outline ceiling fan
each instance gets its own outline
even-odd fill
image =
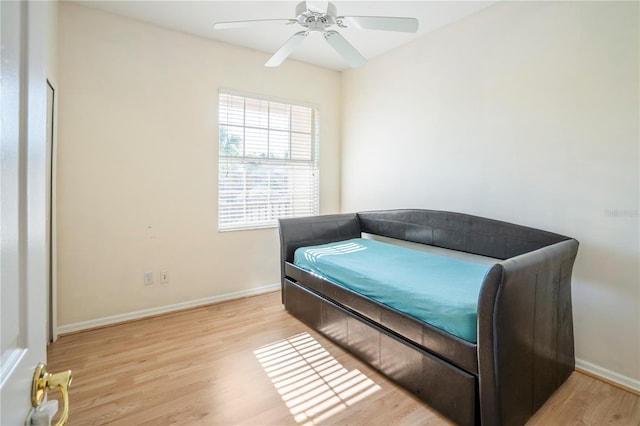
[[[324,38],[351,67],[357,67],[366,63],[366,59],[338,32],[332,27],[343,28],[367,29],[402,32],[416,32],[418,28],[418,22],[416,18],[396,17],[361,16],[338,16],[335,5],[327,1],[303,1],[296,6],[296,19],[271,19],[225,22],[214,23],[214,29],[231,29],[261,26],[300,25],[305,29],[295,33],[285,42],[265,64],[267,67],[278,67],[311,32],[321,32]]]

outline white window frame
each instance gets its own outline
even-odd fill
[[[319,214],[319,108],[312,104],[241,92],[220,88],[218,99],[218,181],[217,189],[218,211],[218,231],[223,232],[277,227],[279,218],[306,216]],[[267,102],[270,109],[272,104],[285,104],[290,107],[289,117],[290,123],[288,133],[290,158],[293,144],[292,135],[308,134],[293,131],[291,107],[307,108],[311,111],[310,148],[310,159],[290,159],[256,157],[247,153],[247,130],[260,130],[270,136],[271,122],[265,127],[248,126],[246,122],[246,99],[252,101]],[[243,189],[244,211],[238,221],[229,219],[237,210],[237,206],[226,210],[223,205],[223,173],[231,167],[247,168],[251,165],[266,166],[273,173],[286,170],[289,176],[287,182],[291,180],[291,174],[302,173],[306,175],[297,186],[308,192],[309,198],[291,191],[291,184],[287,193],[290,200],[285,212],[276,212],[271,198],[274,194],[270,181],[266,206],[267,214],[256,215],[254,210],[246,206],[253,204],[253,208],[266,203],[252,203],[247,192],[248,170],[244,171]],[[242,125],[235,124],[229,125],[229,121],[222,118],[221,102],[225,96],[244,98],[244,114]],[[242,154],[226,156],[221,151],[221,132],[224,126],[242,130]],[[266,142],[266,151],[270,150],[268,136]],[[299,209],[299,204],[303,204],[303,208]],[[230,189],[227,188],[227,197]]]

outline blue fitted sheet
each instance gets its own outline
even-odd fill
[[[324,277],[354,291],[416,318],[470,342],[477,342],[477,305],[482,282],[491,265],[463,260],[416,250],[368,239],[357,238],[349,240],[309,247],[301,247],[295,251],[294,265]]]

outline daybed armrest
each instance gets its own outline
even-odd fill
[[[338,241],[361,237],[360,224],[357,216],[354,212],[353,214],[343,214],[327,215],[299,218],[279,219],[279,230],[281,254],[281,284],[284,285],[284,268],[285,262],[293,262],[294,253],[297,248],[307,246],[318,245]]]
[[[494,266],[487,275],[481,291],[478,309],[478,358],[480,398],[482,408],[482,424],[501,425],[520,425],[525,423],[574,370],[574,350],[571,295],[571,280],[572,270],[579,243],[574,239],[568,239],[549,246],[505,260]]]

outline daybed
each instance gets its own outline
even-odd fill
[[[545,231],[460,213],[426,210],[387,210],[280,220],[282,298],[287,311],[345,348],[411,392],[456,423],[464,425],[520,425],[525,423],[574,370],[574,350],[571,293],[571,274],[579,243],[574,239]],[[363,237],[380,236],[494,258],[478,289],[476,341],[469,341],[346,287],[339,283],[293,264],[295,251],[300,248]]]

